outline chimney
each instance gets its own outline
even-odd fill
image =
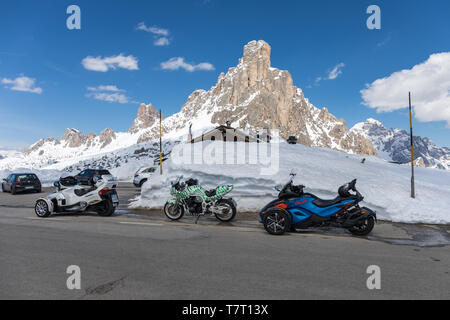
[[[188,142],[188,143],[192,143],[193,139],[192,132],[192,122],[189,127]]]

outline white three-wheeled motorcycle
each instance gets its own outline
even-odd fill
[[[41,198],[36,201],[35,208],[35,212],[38,217],[44,218],[49,216],[53,213],[69,213],[93,211],[104,217],[113,215],[119,204],[119,199],[116,190],[117,181],[110,177],[94,177],[91,185],[80,185],[75,182],[71,183],[66,183],[67,179],[58,181],[54,183],[56,190],[45,198]]]

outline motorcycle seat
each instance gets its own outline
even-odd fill
[[[209,197],[213,197],[217,194],[217,190],[215,189],[213,190],[205,191],[206,196]]]
[[[91,189],[75,189],[74,191],[75,195],[77,195],[79,197],[83,196],[92,191],[96,189],[89,188]]]
[[[318,198],[312,202],[312,203],[318,207],[323,208],[331,206],[339,203],[344,200],[343,198],[339,197],[336,198],[332,200],[325,200]]]

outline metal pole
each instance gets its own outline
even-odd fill
[[[163,171],[162,164],[163,163],[162,158],[162,111],[160,108],[160,174],[163,175]]]
[[[411,198],[415,199],[415,187],[414,168],[414,148],[413,137],[412,118],[412,107],[411,98],[411,94],[409,91],[409,103],[410,123],[410,129],[411,149],[411,166],[412,170],[411,183]]]

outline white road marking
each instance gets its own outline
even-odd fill
[[[32,217],[27,217],[26,219],[32,220],[45,221],[71,221],[67,219],[50,218],[46,218]]]
[[[153,223],[137,222],[118,222],[121,224],[132,225],[136,225],[153,226],[163,226],[164,224]]]

